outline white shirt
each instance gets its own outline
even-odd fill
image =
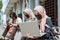
[[[14,40],[21,40],[22,35],[20,31],[19,32],[17,31],[15,35]],[[17,17],[16,21],[14,21],[15,25],[16,25],[22,22],[21,18]]]
[[[17,17],[17,18],[14,22],[14,26],[16,26],[20,23],[22,22],[21,18]],[[12,24],[12,19],[10,21]]]
[[[17,17],[16,21],[13,22],[16,24],[18,24],[22,22],[21,18]]]

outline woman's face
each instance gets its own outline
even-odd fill
[[[34,15],[38,15],[38,11],[34,10]]]
[[[29,18],[30,16],[25,12],[23,12],[26,17]]]
[[[11,16],[9,17],[13,19],[13,15],[12,14],[8,15]]]
[[[39,12],[35,10],[34,13],[35,17],[39,20],[43,18],[42,17],[39,13]]]
[[[12,14],[10,14],[9,17],[12,18]]]

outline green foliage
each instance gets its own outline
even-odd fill
[[[0,0],[0,11],[2,7],[2,0]]]

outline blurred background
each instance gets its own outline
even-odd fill
[[[31,8],[33,10],[35,6],[40,5],[41,5],[45,8],[47,13],[46,14],[52,18],[52,22],[53,22],[55,28],[53,29],[57,29],[58,28],[59,30],[60,26],[60,0],[0,0],[0,32],[4,32],[3,31],[5,28],[6,24],[5,26],[6,22],[6,20],[10,19],[9,16],[9,12],[12,11],[16,13],[18,15],[19,13],[22,18],[23,23],[25,20],[24,16],[23,11],[25,8]],[[3,29],[3,30],[2,30],[2,29]]]

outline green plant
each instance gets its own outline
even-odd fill
[[[0,11],[2,7],[2,0],[0,0]]]

